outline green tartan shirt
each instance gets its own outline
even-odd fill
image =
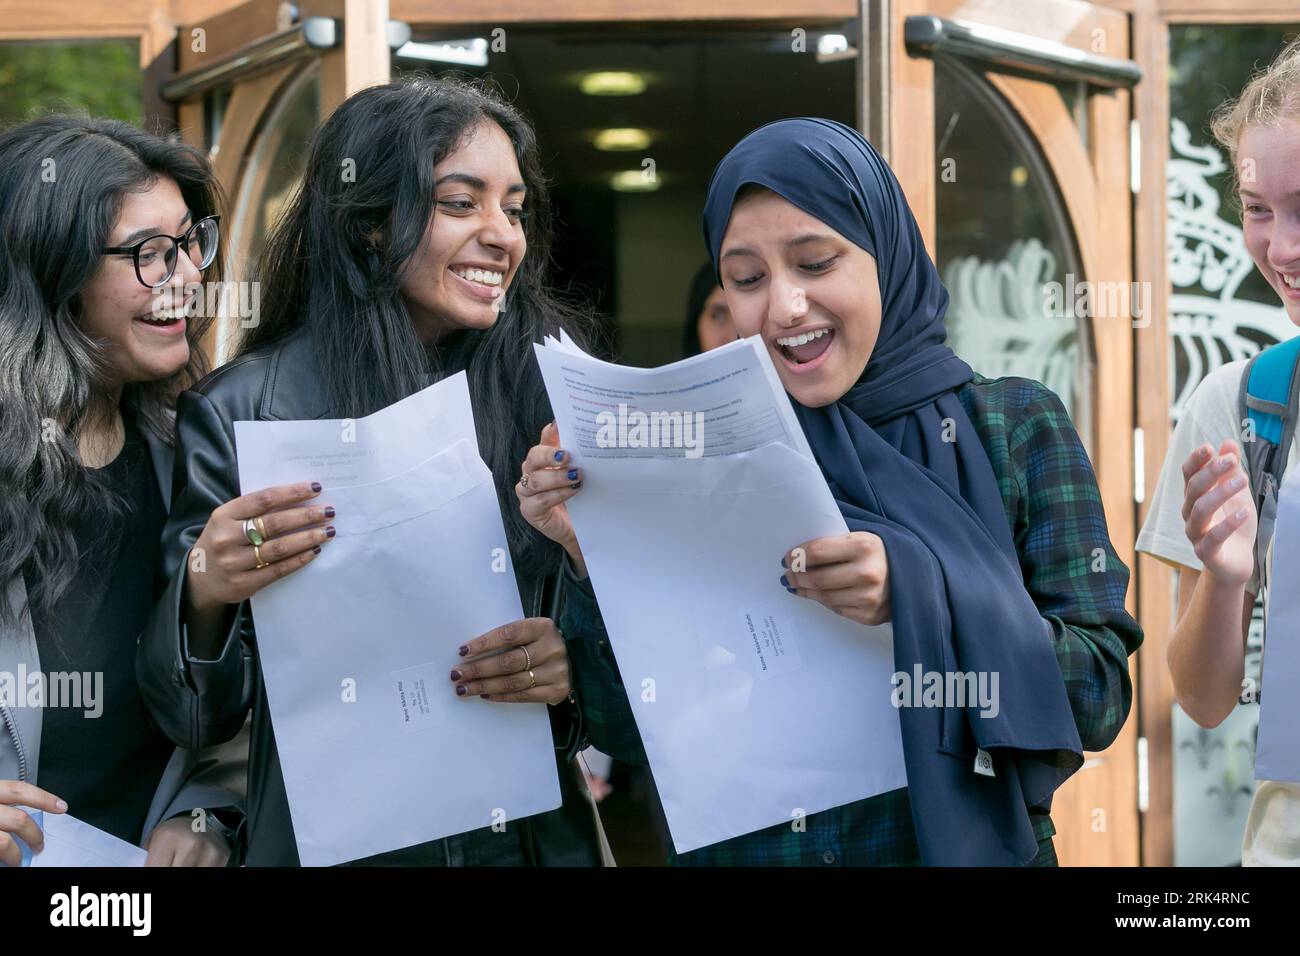
[[[1116,738],[1130,710],[1132,691],[1127,658],[1141,645],[1142,631],[1123,606],[1130,573],[1111,546],[1096,478],[1085,450],[1059,397],[1038,382],[1020,378],[987,379],[977,376],[957,393],[988,455],[999,486],[1028,592],[1048,626],[1083,747],[1091,751],[1102,751]],[[669,859],[675,865],[918,865],[920,861],[906,788],[807,816],[802,831],[786,822]],[[575,687],[592,747],[625,762],[644,764],[647,760],[589,580],[579,581],[566,560],[559,627],[565,637],[573,669]],[[1040,849],[1033,865],[1055,865],[1052,821],[1047,813],[1035,813],[1033,822]]]

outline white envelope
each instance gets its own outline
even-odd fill
[[[146,851],[115,836],[67,814],[48,813],[28,807],[16,807],[30,815],[43,831],[44,847],[40,853],[34,853],[19,839],[23,867],[143,867],[147,857]]]
[[[691,460],[603,460],[587,466],[583,492],[568,504],[678,853],[684,852],[906,786],[898,711],[890,704],[893,671],[892,628],[854,623],[781,587],[781,556],[809,539],[847,533],[847,527],[817,466],[784,444],[775,443],[739,455]]]
[[[523,817],[554,809],[561,803],[550,725],[545,706],[457,699],[449,674],[462,643],[523,615],[492,479],[475,446],[463,373],[356,423],[355,448],[339,452],[340,422],[236,423],[241,484],[245,491],[281,482],[316,478],[325,486],[320,501],[335,506],[337,535],[311,564],[252,597],[259,653],[300,857],[303,865],[331,865],[501,823],[508,829]],[[455,438],[448,447],[434,447],[438,434]],[[362,479],[352,485],[330,480],[346,474]]]

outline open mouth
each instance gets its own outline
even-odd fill
[[[818,366],[825,360],[835,337],[835,331],[831,328],[824,328],[782,337],[774,340],[780,355],[790,370],[802,372],[809,371]]]
[[[1280,278],[1286,294],[1291,297],[1300,297],[1300,274],[1292,275],[1280,272],[1276,272]]]
[[[177,310],[169,310],[156,313],[152,312],[135,317],[135,321],[139,322],[153,329],[161,331],[179,332],[184,330],[186,312],[184,308]]]
[[[448,271],[457,278],[464,288],[478,298],[488,301],[493,300],[503,294],[504,271],[471,267],[449,266]]]

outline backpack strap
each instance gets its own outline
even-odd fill
[[[1257,571],[1262,584],[1268,547],[1272,539],[1277,497],[1295,431],[1297,402],[1300,397],[1300,335],[1268,347],[1250,359],[1244,371],[1239,396],[1239,412],[1241,421],[1253,430],[1254,440],[1244,443],[1243,453],[1245,457],[1258,519],[1255,555]]]

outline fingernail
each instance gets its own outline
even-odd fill
[[[58,810],[62,812],[68,810],[68,805],[65,801],[61,799],[56,799],[56,806]]]
[[[332,519],[336,515],[335,509],[331,506],[327,506],[324,511],[324,514],[327,519]]]
[[[780,560],[780,561],[782,568],[787,568],[785,556],[783,555]]]
[[[331,538],[335,536],[336,532],[335,527],[331,525],[326,527],[326,533],[327,537]]]
[[[1244,479],[1242,476],[1238,476],[1231,480],[1229,484],[1230,488],[1237,489],[1241,488],[1244,483]]]
[[[787,586],[786,589],[788,593],[795,594],[797,593],[795,588],[794,588]]]
[[[582,483],[580,482],[574,482],[570,487],[575,490],[581,487]]]
[[[467,692],[467,687],[464,685],[458,685],[456,689],[457,696],[465,696]]]
[[[313,547],[313,551],[316,555],[321,553],[321,547],[318,545]]]
[[[576,468],[572,468],[567,471],[567,476],[570,481],[576,481],[578,476],[578,471]]]
[[[1245,519],[1247,512],[1245,508],[1238,510],[1235,515],[1235,518],[1240,519]]]
[[[558,463],[563,462],[566,453],[562,450],[558,450],[554,453],[555,457],[555,461]]]
[[[311,487],[314,492],[319,493],[322,489],[322,485],[317,482],[312,482]]]
[[[467,646],[463,645],[459,647],[459,656],[467,656],[469,652]]]
[[[452,669],[450,672],[450,679],[453,681],[458,681],[462,679],[463,673],[458,669]]]
[[[782,585],[789,589],[790,585],[784,573],[780,578]]]

